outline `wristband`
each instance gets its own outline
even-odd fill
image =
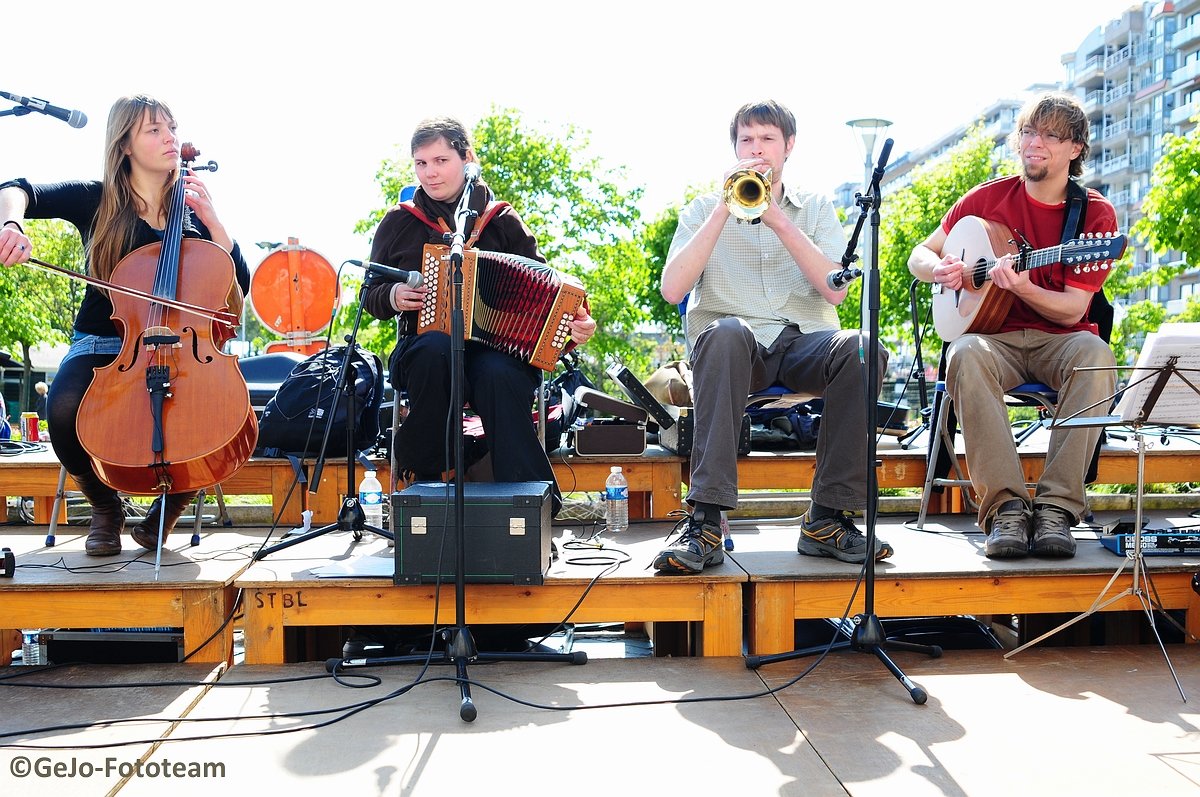
[[[23,228],[19,222],[15,220],[6,220],[1,226],[6,226],[11,225],[15,226],[18,231],[23,235],[25,234]]]

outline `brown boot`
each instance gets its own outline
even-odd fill
[[[121,535],[125,525],[124,509],[118,492],[103,482],[92,472],[86,474],[73,476],[80,490],[90,503],[92,512],[88,536],[85,543],[85,553],[90,556],[112,556],[121,553]]]
[[[142,547],[154,551],[158,544],[158,532],[163,500],[160,496],[155,499],[147,516],[130,531],[131,538]],[[167,505],[163,527],[163,544],[185,509],[195,498],[198,491],[169,494],[166,499]]]

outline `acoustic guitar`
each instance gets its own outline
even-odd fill
[[[1014,298],[1012,292],[994,288],[989,274],[999,258],[1006,254],[1017,255],[1015,269],[1019,272],[1059,263],[1073,267],[1076,274],[1106,269],[1123,254],[1127,244],[1126,235],[1118,233],[1090,233],[1062,244],[1036,250],[1018,245],[1011,230],[1006,225],[967,215],[958,221],[948,235],[941,254],[958,256],[964,263],[963,287],[951,292],[935,282],[932,288],[932,307],[935,329],[943,341],[952,341],[967,333],[993,333],[1000,329]]]

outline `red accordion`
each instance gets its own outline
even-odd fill
[[[463,255],[463,310],[465,338],[479,342],[527,362],[545,371],[553,371],[560,355],[575,344],[569,340],[569,324],[586,300],[586,291],[578,280],[537,261],[516,255],[468,249]],[[449,246],[429,244],[424,247],[421,268],[422,282],[429,290],[418,313],[417,334],[433,330],[450,334],[451,290]]]

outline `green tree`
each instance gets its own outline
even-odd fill
[[[914,170],[909,185],[884,195],[881,208],[879,259],[880,277],[880,340],[912,340],[909,286],[912,280],[907,263],[913,249],[934,231],[947,211],[967,190],[984,181],[1016,171],[1015,160],[997,157],[994,139],[976,124],[944,158]],[[844,328],[859,327],[862,280],[852,283],[847,298],[837,309]],[[930,290],[918,288],[918,318],[928,318],[930,303]],[[936,359],[941,345],[930,325],[923,353]],[[869,220],[864,225],[862,235],[869,235]],[[850,219],[857,222],[857,213],[850,213]]]
[[[1163,154],[1153,167],[1150,185],[1142,204],[1142,216],[1134,226],[1131,234],[1156,253],[1183,252],[1183,260],[1169,265],[1156,265],[1135,274],[1132,265],[1132,247],[1124,260],[1117,264],[1105,287],[1111,298],[1124,300],[1136,294],[1168,284],[1200,257],[1200,226],[1196,223],[1200,204],[1200,128],[1194,128],[1185,136],[1165,135],[1163,142]],[[1145,299],[1127,307],[1114,331],[1113,346],[1118,363],[1132,363],[1146,334],[1157,330],[1163,322],[1195,320],[1195,302],[1190,302],[1181,315],[1169,318],[1164,307],[1154,299]]]
[[[1180,251],[1189,262],[1196,263],[1200,257],[1200,221],[1197,217],[1200,208],[1200,127],[1195,127],[1185,136],[1164,135],[1161,156],[1154,166],[1149,188],[1142,203],[1142,218],[1134,225],[1134,233],[1147,242],[1152,250],[1160,253],[1172,250]],[[1199,115],[1191,121],[1200,121]]]
[[[624,168],[609,169],[596,157],[589,154],[587,134],[570,125],[557,134],[528,126],[516,109],[494,107],[473,129],[474,144],[483,168],[483,178],[498,197],[512,204],[537,238],[539,249],[555,268],[577,275],[589,291],[592,312],[600,322],[598,335],[582,350],[593,377],[599,373],[598,356],[630,357],[640,350],[633,337],[647,317],[639,301],[638,289],[646,282],[645,267],[631,244],[641,222],[637,205],[643,189],[624,185]],[[385,201],[356,224],[356,232],[370,235],[388,209],[397,203],[402,187],[416,183],[409,153],[398,147],[395,156],[385,159],[375,175]],[[360,340],[375,351],[389,351],[394,344],[394,324],[365,319]],[[347,307],[340,312],[337,327],[349,329],[353,308]]]
[[[0,348],[19,347],[24,365],[22,384],[21,407],[32,409],[34,400],[30,358],[31,349],[40,344],[62,343],[68,341],[72,323],[84,290],[80,282],[27,265],[0,270],[0,305],[5,309],[0,315]],[[66,268],[82,271],[84,262],[82,243],[74,226],[60,220],[29,220],[24,226],[32,244],[32,249],[38,259]]]

